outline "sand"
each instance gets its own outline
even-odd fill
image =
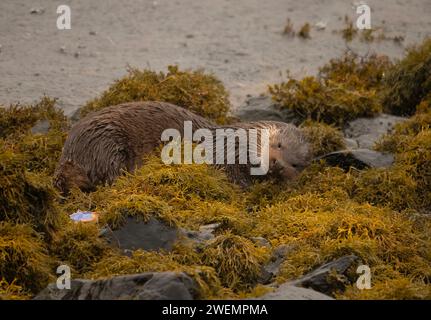
[[[431,0],[389,0],[367,1],[372,10],[372,28],[383,28],[386,37],[401,36],[405,39],[401,44],[388,40],[365,43],[357,40],[347,45],[339,33],[333,32],[344,28],[344,15],[356,20],[355,4],[350,1],[298,0],[159,0],[155,1],[137,0],[84,0],[64,1],[42,0],[35,1],[21,0],[0,0],[0,103],[5,105],[16,102],[29,103],[37,100],[44,94],[58,98],[60,106],[69,114],[100,93],[116,79],[126,74],[127,66],[165,71],[168,64],[177,64],[182,68],[202,68],[213,73],[223,81],[230,92],[235,112],[248,95],[257,95],[265,91],[268,84],[281,81],[287,69],[295,78],[315,74],[318,68],[331,58],[339,56],[348,48],[362,55],[375,52],[397,58],[402,56],[406,47],[431,35]],[[283,35],[283,30],[289,17],[297,30],[306,22],[312,24],[311,39],[306,40]],[[72,30],[57,30],[57,6],[64,3],[72,8]],[[323,21],[327,27],[320,31],[313,25]],[[38,13],[30,13],[32,8],[44,10]]]

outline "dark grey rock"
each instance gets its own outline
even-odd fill
[[[178,236],[178,230],[154,218],[150,218],[148,222],[140,221],[133,217],[127,217],[124,225],[122,225],[119,229],[107,232],[105,236],[112,245],[118,247],[123,250],[135,250],[139,249],[148,250],[156,250],[163,249],[167,251],[172,250],[173,245],[176,241]]]
[[[339,290],[344,290],[346,286],[350,284],[353,279],[349,279],[347,272],[350,267],[360,259],[354,255],[348,255],[323,265],[315,270],[296,280],[290,283],[290,285],[300,286],[307,288],[311,288],[322,293],[330,295]]]
[[[296,124],[300,124],[300,119],[291,111],[285,109],[281,110],[275,102],[268,96],[249,97],[243,105],[239,107],[235,115],[242,121],[255,121],[268,120],[288,122]]]
[[[407,118],[386,114],[381,114],[377,116],[372,118],[359,118],[352,121],[348,123],[344,129],[344,133],[346,137],[355,140],[358,144],[358,148],[363,148],[372,149],[376,141],[380,139],[381,136],[389,132],[391,132],[395,124],[405,121]]]
[[[50,284],[33,299],[38,300],[140,300],[190,300],[195,298],[198,293],[198,287],[194,280],[184,273],[166,272],[158,273],[146,273],[122,276],[98,280],[85,280],[79,279],[71,281],[71,289],[58,289],[55,283]]]
[[[34,14],[39,15],[44,13],[45,11],[45,9],[41,7],[37,8],[31,8],[30,10],[30,14]]]
[[[288,245],[280,245],[273,250],[270,260],[270,262],[262,267],[261,274],[258,280],[259,283],[263,284],[267,284],[279,273],[280,267],[283,262],[288,254],[296,247]]]
[[[329,296],[316,291],[311,289],[303,288],[294,286],[287,283],[280,286],[274,291],[257,298],[259,300],[333,300],[333,298]]]
[[[334,166],[338,166],[347,170],[351,167],[354,167],[361,170],[369,167],[376,168],[382,168],[388,167],[392,165],[394,161],[394,156],[391,154],[383,153],[376,151],[368,149],[356,149],[354,150],[343,150],[330,153],[316,159],[317,160],[321,159],[325,159],[328,164]]]
[[[49,130],[50,128],[50,124],[49,120],[40,120],[31,128],[31,132],[34,134],[38,134],[38,133],[42,134],[46,134]]]
[[[359,147],[359,145],[357,141],[353,139],[349,138],[344,138],[345,144],[348,149],[358,149]]]

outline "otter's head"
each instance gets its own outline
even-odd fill
[[[74,164],[72,161],[68,160],[58,166],[54,175],[54,185],[63,195],[67,195],[72,187],[77,187],[83,191],[87,192],[94,191],[95,187],[88,177],[84,169],[78,165]]]
[[[302,170],[310,164],[312,157],[311,148],[301,130],[291,124],[283,123],[277,123],[277,125],[271,126],[270,132],[269,149],[269,174],[280,178],[284,180],[292,180],[296,178]]]

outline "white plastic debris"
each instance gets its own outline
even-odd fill
[[[74,213],[69,216],[71,219],[72,220],[76,222],[97,222],[99,217],[99,214],[95,212],[88,211],[84,211],[78,210],[78,211]]]

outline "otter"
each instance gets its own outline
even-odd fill
[[[64,196],[74,185],[84,191],[94,191],[97,185],[113,183],[123,170],[130,172],[143,165],[144,156],[152,152],[162,144],[161,137],[163,131],[168,128],[177,129],[184,137],[184,121],[192,121],[193,131],[203,128],[214,130],[221,128],[241,128],[245,129],[258,128],[268,128],[270,133],[269,142],[269,171],[268,176],[275,176],[290,180],[295,178],[303,168],[309,164],[311,154],[309,146],[301,130],[291,124],[273,121],[265,121],[233,124],[228,126],[219,126],[212,122],[181,107],[165,102],[131,102],[105,108],[91,113],[76,123],[71,129],[65,142],[60,159],[54,174],[54,184]],[[231,181],[246,185],[253,180],[247,171],[251,165],[224,164],[227,175]]]
[[[244,129],[247,131],[251,129],[268,129],[269,133],[269,154],[268,158],[269,164],[269,170],[267,174],[254,176],[250,175],[250,163],[243,165],[237,163],[229,165],[230,164],[215,165],[225,170],[230,180],[243,186],[247,186],[255,180],[259,180],[272,178],[284,181],[296,179],[299,174],[311,163],[312,157],[311,147],[307,139],[302,130],[292,124],[281,122],[280,121],[262,121],[238,123],[228,126],[221,126],[217,128],[240,129]],[[238,141],[236,141],[234,153],[237,161],[238,159]],[[260,131],[258,131],[258,137],[257,142],[259,151],[260,143]],[[214,140],[218,139],[217,136]]]

